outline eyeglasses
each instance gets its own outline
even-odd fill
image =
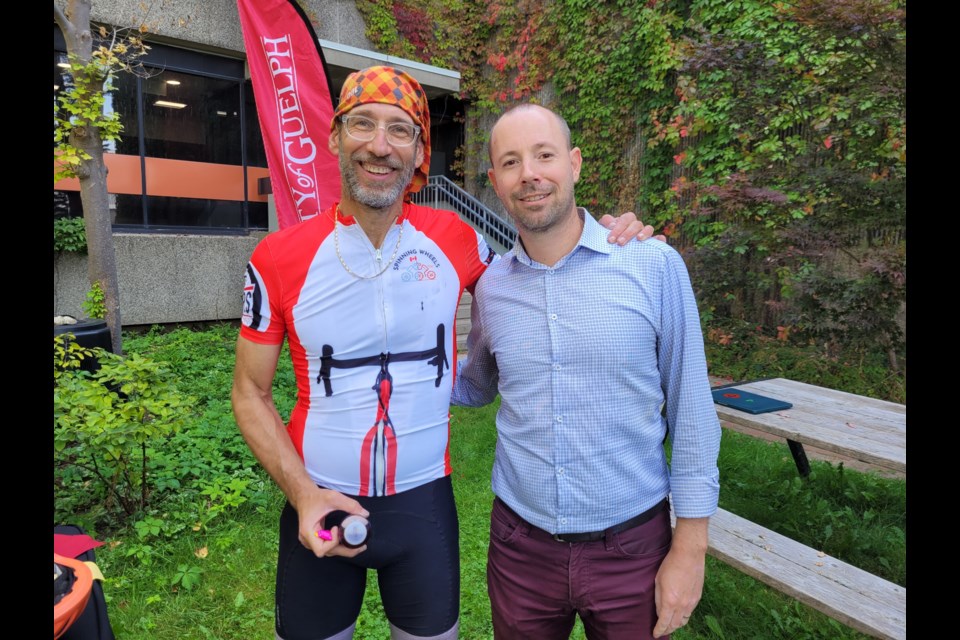
[[[374,139],[378,129],[385,129],[387,141],[392,145],[402,147],[412,145],[421,131],[420,126],[401,122],[396,122],[383,124],[361,115],[341,115],[340,119],[347,134],[354,139],[361,141],[370,141]]]

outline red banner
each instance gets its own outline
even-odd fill
[[[327,145],[334,108],[325,61],[317,38],[306,16],[294,0],[238,0],[238,8],[260,125],[264,141],[279,227],[284,228],[315,216],[340,198],[340,181],[337,157],[330,152]]]

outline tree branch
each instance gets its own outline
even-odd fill
[[[65,15],[61,9],[54,3],[54,17],[55,21],[64,33],[65,37],[70,38],[75,37],[76,30],[74,26]]]

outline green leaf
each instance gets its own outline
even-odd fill
[[[720,624],[716,617],[712,615],[705,616],[705,621],[708,627],[716,636],[722,640],[725,640],[725,636],[722,629]]]

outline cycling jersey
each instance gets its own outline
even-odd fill
[[[349,495],[380,496],[403,492],[449,474],[449,402],[456,365],[455,314],[463,289],[471,289],[495,255],[480,235],[454,213],[405,203],[396,224],[392,225],[378,251],[353,217],[342,217],[334,234],[334,207],[312,219],[266,236],[255,249],[246,271],[241,336],[257,343],[277,345],[287,336],[299,395],[286,428],[310,475],[317,484]]]

